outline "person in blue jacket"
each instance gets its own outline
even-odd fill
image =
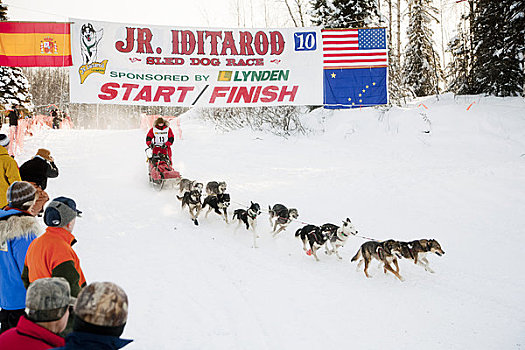
[[[24,314],[26,291],[21,276],[27,250],[30,244],[42,230],[35,218],[27,211],[34,202],[36,190],[30,183],[22,181],[16,181],[11,184],[6,193],[8,205],[0,211],[0,318],[1,327],[0,333],[16,326],[20,317]]]

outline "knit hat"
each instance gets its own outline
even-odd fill
[[[8,136],[4,134],[0,134],[0,146],[6,147],[8,146],[10,141]]]
[[[46,149],[41,148],[40,150],[39,148],[36,154],[36,155],[41,157],[45,159],[50,161],[52,160],[51,158],[50,151]]]
[[[9,187],[6,193],[7,200],[10,207],[16,208],[20,208],[26,203],[34,200],[35,198],[36,189],[29,182],[23,181],[14,181]]]
[[[44,222],[47,226],[58,227],[63,227],[70,223],[74,218],[81,215],[83,213],[81,211],[77,210],[75,200],[65,197],[57,197],[50,202],[46,208],[44,212]]]
[[[128,313],[128,299],[126,294],[122,288],[111,282],[93,282],[82,289],[77,298],[74,309],[75,315],[82,321],[94,326],[103,327],[122,327],[126,324]]]
[[[168,121],[164,119],[161,117],[160,117],[155,120],[154,125],[155,127],[159,127],[157,126],[162,123],[166,126],[170,125],[169,124]]]
[[[70,286],[66,279],[61,277],[54,277],[52,278],[43,278],[36,280],[28,287],[26,295],[26,312],[30,320],[37,322],[47,322],[59,320],[65,313],[68,306],[74,304],[76,298],[72,298],[70,292]]]

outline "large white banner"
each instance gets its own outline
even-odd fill
[[[72,19],[71,38],[73,65],[70,71],[70,102],[75,103],[95,103],[143,105],[227,107],[248,106],[305,105],[321,105],[323,101],[322,41],[319,28],[255,29],[217,29],[125,24],[78,19]]]

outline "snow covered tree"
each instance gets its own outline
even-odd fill
[[[9,109],[18,104],[28,111],[33,111],[32,97],[29,91],[29,84],[27,79],[22,72],[20,68],[12,67],[0,67],[0,105],[4,106],[5,109]],[[0,3],[0,21],[7,21],[6,11],[7,12],[6,6]]]
[[[6,21],[8,20],[7,13],[7,9],[6,5],[2,4],[2,1],[0,0],[0,21]]]
[[[405,49],[405,58],[403,68],[405,79],[405,85],[410,88],[415,96],[424,96],[439,92],[438,85],[442,75],[442,71],[439,65],[439,55],[435,52],[433,38],[432,40],[433,32],[430,27],[432,21],[439,22],[435,16],[437,9],[432,4],[432,0],[409,0],[409,23],[407,32],[408,42]]]
[[[23,74],[20,68],[6,67],[0,67],[0,104],[9,109],[18,104],[28,111],[32,111],[33,109],[32,97],[28,90],[30,86],[28,80]]]
[[[524,42],[525,32],[524,5],[522,1],[512,0],[491,1],[487,0],[478,0],[476,4],[473,31],[475,45],[473,55],[473,79],[477,93],[483,93],[498,96],[512,96],[523,95],[524,73]]]
[[[451,91],[457,94],[470,94],[474,93],[471,77],[472,63],[472,56],[470,40],[470,34],[463,29],[467,17],[462,17],[457,29],[457,34],[449,41],[447,51],[451,53],[452,58],[446,68],[447,78],[447,90]]]
[[[310,2],[311,9],[309,13],[313,26],[324,26],[326,19],[330,18],[331,10],[327,2],[328,0],[314,0]]]
[[[378,25],[380,16],[379,15],[377,0],[313,0],[310,4],[313,9],[310,13],[312,19],[312,23],[323,26],[326,28],[353,28],[374,26]]]
[[[525,2],[521,0],[514,0],[509,2],[508,20],[505,41],[505,46],[509,59],[511,65],[515,63],[516,75],[511,77],[509,87],[510,96],[515,94],[525,96]]]
[[[401,48],[395,44],[393,39],[394,37],[394,31],[393,27],[394,21],[394,9],[397,7],[398,25],[397,30],[398,44],[400,41],[400,0],[386,0],[387,3],[388,19],[387,35],[388,39],[388,55],[389,59],[388,76],[388,90],[390,103],[397,104],[402,104],[406,102],[406,98],[410,97],[410,91],[407,91],[406,87],[404,86],[402,70],[399,53]],[[397,6],[395,1],[397,1]]]

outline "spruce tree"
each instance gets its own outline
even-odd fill
[[[379,22],[379,14],[377,0],[333,0],[331,8],[332,8],[332,13],[328,23],[330,28],[361,28],[373,26],[377,26]]]
[[[438,93],[438,85],[442,72],[439,64],[440,60],[438,55],[434,49],[434,43],[432,39],[433,32],[430,27],[432,21],[438,22],[435,16],[437,9],[432,4],[432,0],[410,0],[409,3],[410,10],[409,15],[409,24],[407,32],[408,40],[405,51],[405,58],[403,68],[406,86],[411,89],[415,96],[423,96]]]
[[[452,58],[447,67],[447,90],[454,92],[456,94],[470,94],[474,93],[471,80],[472,60],[471,56],[472,56],[469,33],[464,30],[464,25],[467,21],[467,17],[462,17],[458,26],[456,35],[449,41],[447,51],[451,53]]]
[[[524,43],[525,31],[524,6],[523,1],[511,0],[492,1],[488,0],[476,0],[474,15],[473,36],[474,43],[472,76],[475,92],[499,96],[512,96],[523,95],[524,83]]]
[[[310,2],[311,8],[310,13],[311,21],[314,26],[325,26],[326,28],[325,22],[330,16],[331,11],[327,2],[328,0],[314,0]]]
[[[503,60],[504,64],[501,68],[504,70],[504,74],[508,77],[507,83],[502,87],[501,91],[503,96],[525,96],[525,6],[525,2],[521,0],[506,0],[502,2],[506,3],[505,12],[505,29],[503,47]]]
[[[320,25],[326,28],[361,28],[375,26],[379,23],[379,14],[377,0],[312,0],[310,3],[312,10],[310,13],[313,25]]]
[[[9,109],[18,104],[28,111],[32,111],[33,109],[32,97],[29,91],[30,86],[27,79],[20,68],[14,67],[0,67],[0,105],[4,106],[5,109]],[[0,21],[7,21],[7,7],[0,2]]]
[[[473,33],[474,46],[473,59],[473,82],[476,93],[482,93],[498,95],[498,66],[501,60],[500,55],[502,51],[503,41],[503,30],[504,26],[503,21],[503,7],[500,1],[484,0],[477,0],[475,7]]]
[[[0,21],[6,21],[8,20],[7,13],[7,6],[1,3],[3,2],[0,0]]]

